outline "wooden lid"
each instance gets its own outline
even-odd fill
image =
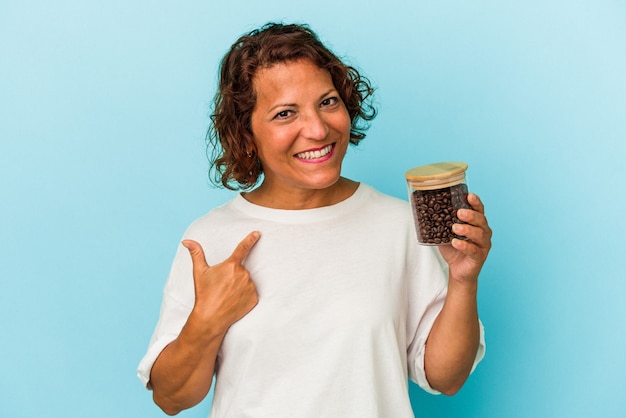
[[[463,162],[440,162],[416,167],[409,170],[405,173],[406,179],[412,181],[422,181],[440,179],[451,177],[466,171],[468,167],[468,164]]]
[[[446,187],[461,183],[465,180],[465,172],[468,168],[468,164],[463,162],[440,162],[416,167],[409,170],[405,173],[406,180],[411,184],[412,188],[424,190]]]

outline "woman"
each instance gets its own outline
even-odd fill
[[[480,200],[472,193],[468,199],[474,210],[459,211],[458,218],[467,223],[454,225],[454,232],[467,238],[441,248],[418,246],[408,204],[341,176],[341,166],[349,143],[357,144],[364,136],[362,123],[372,119],[375,113],[366,103],[372,92],[369,83],[325,48],[309,28],[298,25],[269,24],[240,38],[222,60],[219,91],[216,97],[211,139],[221,146],[213,165],[224,187],[248,190],[194,222],[184,235],[165,289],[160,319],[138,374],[152,392],[155,402],[170,415],[199,403],[208,393],[215,373],[216,384],[211,417],[413,417],[408,395],[408,377],[430,392],[452,394],[458,391],[484,352],[484,340],[476,303],[477,279],[490,247],[491,235]]]

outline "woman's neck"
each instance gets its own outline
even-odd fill
[[[242,193],[243,197],[250,202],[257,205],[277,209],[297,210],[306,209],[310,209],[334,205],[352,196],[360,184],[346,178],[340,177],[338,181],[331,186],[324,189],[285,189],[277,187],[264,183],[257,188],[249,192]]]

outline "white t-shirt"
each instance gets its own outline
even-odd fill
[[[362,183],[351,197],[335,205],[307,210],[279,210],[253,205],[240,195],[194,222],[186,232],[183,238],[196,240],[203,246],[209,265],[223,262],[250,231],[259,230],[261,236],[244,263],[256,285],[259,297],[257,306],[229,329],[218,354],[214,395],[211,417],[334,418],[414,417],[408,395],[408,377],[430,393],[438,393],[429,386],[424,373],[424,346],[433,323],[443,305],[447,287],[447,266],[436,248],[417,245],[410,207],[407,202],[380,193]],[[186,248],[179,246],[164,292],[160,318],[146,354],[139,366],[138,374],[144,384],[148,385],[151,367],[161,350],[177,337],[194,304],[194,295],[191,260]],[[481,343],[474,367],[484,356],[484,338],[481,324]]]

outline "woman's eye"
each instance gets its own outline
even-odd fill
[[[291,112],[290,110],[285,110],[276,114],[275,119],[284,119],[290,116]]]
[[[330,97],[325,99],[324,99],[321,104],[323,106],[331,106],[337,103],[338,103],[338,99],[335,97]]]

